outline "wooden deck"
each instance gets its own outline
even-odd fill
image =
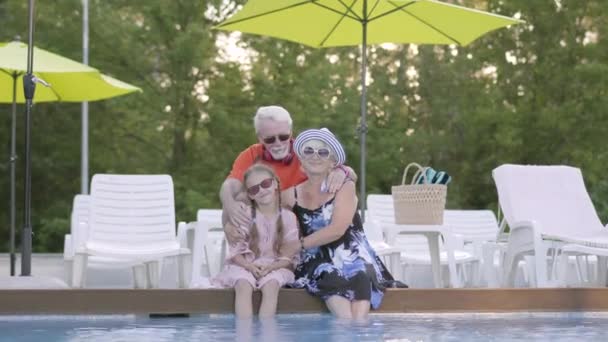
[[[220,313],[233,313],[234,291],[219,289],[182,290],[170,289],[142,290],[106,289],[29,289],[0,290],[0,314],[133,314]],[[557,289],[387,289],[381,308],[374,312],[388,313],[459,312],[513,312],[524,311],[528,312],[551,311],[608,311],[608,288],[561,288]],[[283,313],[316,313],[326,311],[324,304],[317,298],[312,297],[302,290],[282,289],[280,293],[278,312]],[[255,306],[259,305],[260,293],[256,292],[254,296]]]

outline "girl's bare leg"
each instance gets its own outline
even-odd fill
[[[253,287],[244,279],[239,279],[235,285],[235,315],[239,318],[251,318],[253,314],[252,295],[253,291]]]
[[[260,305],[259,316],[260,318],[264,318],[271,317],[275,315],[277,306],[278,298],[280,287],[279,283],[275,280],[270,280],[261,288],[262,294],[262,300]]]

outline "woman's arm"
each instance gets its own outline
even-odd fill
[[[349,226],[352,222],[357,206],[357,200],[354,182],[347,181],[338,192],[334,201],[334,208],[330,225],[306,237],[301,240],[302,247],[305,249],[321,246],[327,244],[336,240],[343,236]]]
[[[293,270],[297,264],[299,259],[298,253],[299,249],[299,232],[298,223],[295,214],[291,211],[287,209],[282,209],[282,214],[281,212],[284,227],[282,243],[279,250],[279,254],[274,262],[263,270],[263,275],[275,270],[283,268]],[[291,247],[289,246],[295,246],[295,248]]]
[[[289,208],[289,210],[293,210],[292,209],[295,204],[295,197],[294,193],[295,189],[295,186],[294,186],[281,191],[281,206],[287,208]]]

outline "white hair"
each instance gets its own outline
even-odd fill
[[[290,130],[292,129],[292,119],[290,114],[287,110],[280,106],[276,106],[265,106],[259,107],[254,117],[254,125],[256,133],[258,133],[262,120],[272,120],[278,122],[284,122],[288,123]]]

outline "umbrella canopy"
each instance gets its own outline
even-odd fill
[[[141,89],[108,76],[102,74],[96,69],[42,49],[34,47],[33,56],[34,76],[48,83],[48,87],[43,86],[37,87],[33,100],[35,102],[77,102],[101,100],[132,93]],[[23,90],[23,75],[27,72],[28,50],[27,44],[16,42],[9,43],[0,43],[0,103],[12,103],[11,153],[10,158],[10,243],[11,275],[14,275],[15,221],[15,203],[16,119],[16,103],[26,103]]]
[[[56,101],[69,102],[95,101],[123,95],[140,90],[139,88],[102,74],[96,69],[42,49],[34,48],[34,62],[35,70],[34,75],[50,84],[50,87],[37,87],[34,98],[34,102],[52,102]],[[16,103],[25,103],[23,92],[22,75],[26,73],[27,51],[27,45],[19,42],[0,43],[0,103],[13,103],[13,81],[17,82],[16,87],[17,91]]]
[[[467,45],[479,37],[489,32],[522,21],[512,18],[432,0],[281,0],[249,0],[245,6],[235,15],[218,25],[217,29],[238,31],[274,37],[301,43],[315,48],[358,45],[362,44],[362,23],[367,22],[367,44],[389,43],[450,44]]]
[[[360,134],[361,138],[360,204],[363,220],[365,211],[365,140],[367,128],[366,121],[366,85],[365,81],[367,57],[366,50],[368,44],[393,43],[438,44],[453,44],[465,46],[484,34],[497,29],[522,22],[521,20],[432,0],[250,0],[240,11],[216,27],[221,30],[231,30],[274,37],[304,44],[315,48],[362,45],[362,62],[361,79],[362,89]]]

